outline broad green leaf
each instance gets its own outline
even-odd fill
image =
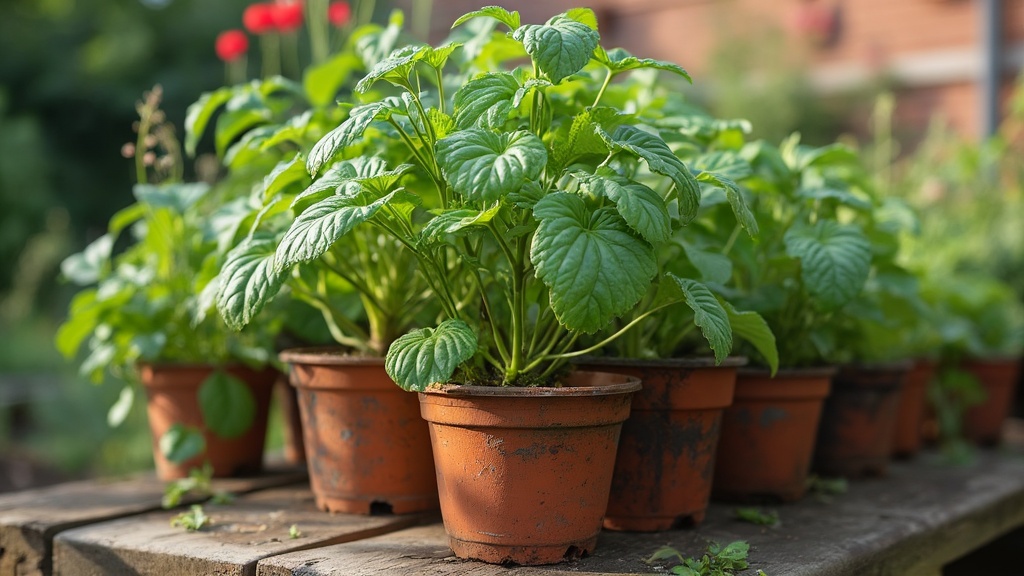
[[[363,189],[371,193],[374,198],[379,198],[395,190],[398,181],[407,173],[415,167],[410,164],[403,164],[392,170],[386,170],[373,174],[369,174],[355,178],[354,180],[362,185]]]
[[[205,426],[214,433],[223,438],[236,438],[246,433],[252,425],[256,415],[256,401],[248,385],[237,378],[219,370],[205,379],[198,391],[199,404]]]
[[[487,74],[471,80],[458,89],[454,97],[454,110],[456,126],[460,129],[466,129],[478,125],[479,121],[491,110],[498,108],[498,114],[507,117],[512,107],[511,100],[520,86],[516,79],[510,74],[505,72]]]
[[[416,54],[416,60],[424,62],[436,69],[440,69],[444,67],[449,58],[454,51],[462,46],[462,43],[456,42],[450,42],[438,47],[425,46]]]
[[[870,210],[872,207],[870,200],[860,197],[849,191],[831,187],[821,187],[807,188],[801,187],[797,192],[797,197],[802,199],[813,200],[826,200],[833,199],[844,205],[861,210]]]
[[[549,287],[551,305],[559,321],[571,330],[593,333],[605,327],[611,320],[632,308],[646,292],[657,270],[654,249],[646,242],[632,233],[624,220],[613,209],[605,208],[590,212],[581,197],[567,193],[552,193],[540,200],[534,208],[534,215],[540,222],[531,245],[531,258],[536,268],[536,275]]]
[[[465,322],[455,319],[448,319],[435,328],[426,328],[413,331],[400,337],[390,346],[385,359],[385,367],[388,374],[402,389],[413,391],[421,391],[431,384],[448,382],[458,366],[472,358],[477,348],[477,339],[475,334]]]
[[[597,128],[599,134],[612,149],[626,151],[646,161],[651,171],[668,177],[674,182],[674,188],[678,194],[680,218],[684,224],[689,223],[696,215],[700,201],[700,192],[699,185],[690,170],[672,152],[664,140],[657,136],[630,125],[617,126],[612,136],[601,128]]]
[[[844,165],[859,165],[860,158],[855,151],[840,143],[835,143],[817,148],[798,147],[796,154],[796,167],[800,172],[811,166],[820,167]]]
[[[284,160],[278,163],[267,176],[264,177],[264,190],[263,195],[264,199],[269,198],[280,192],[289,185],[306,179],[307,175],[301,152],[296,154],[291,160]]]
[[[738,185],[730,179],[720,174],[705,171],[698,174],[697,181],[706,182],[722,189],[725,193],[737,221],[747,232],[751,238],[756,238],[759,232],[759,228],[756,219],[748,206]]]
[[[265,97],[280,92],[286,92],[295,97],[304,97],[303,88],[298,82],[279,75],[275,75],[265,79],[253,81],[253,85],[255,86],[258,93]]]
[[[122,389],[117,400],[108,411],[107,416],[107,423],[111,428],[115,428],[121,425],[130,413],[134,400],[134,388],[130,385],[126,385]]]
[[[310,121],[313,117],[313,110],[307,110],[307,111],[289,119],[285,124],[267,126],[273,130],[259,145],[259,151],[264,152],[282,144],[286,143],[305,148],[304,138]]]
[[[168,208],[177,214],[184,214],[202,198],[210,189],[209,185],[201,182],[193,183],[179,183],[155,185],[151,184],[134,184],[132,191],[135,197],[139,202],[154,208]]]
[[[329,132],[314,145],[307,160],[307,171],[314,176],[340,151],[352,144],[355,140],[361,137],[370,123],[390,114],[390,105],[385,102],[376,102],[354,108],[350,112],[349,117],[338,126]]]
[[[215,146],[218,156],[223,157],[229,145],[242,134],[255,126],[268,122],[271,118],[272,112],[263,101],[253,94],[236,95],[228,102],[223,113],[217,118],[215,136]]]
[[[354,71],[362,67],[362,62],[359,57],[348,51],[344,51],[321,63],[309,66],[304,73],[303,82],[304,90],[311,104],[320,107],[329,105],[333,102],[339,91]]]
[[[784,237],[787,255],[801,260],[801,277],[809,292],[817,298],[827,307],[839,307],[859,294],[868,277],[871,255],[870,244],[858,227],[843,224],[830,220],[820,220],[814,224],[796,227],[787,231]]]
[[[694,322],[700,329],[719,362],[726,358],[731,350],[733,341],[733,335],[728,314],[714,294],[703,284],[688,278],[681,278],[669,273],[663,277],[659,287],[658,300],[662,302],[669,301],[684,301],[694,314]]]
[[[511,103],[512,108],[518,108],[527,94],[537,89],[552,86],[551,82],[542,78],[529,78],[524,82],[522,86],[517,89]]]
[[[480,17],[490,17],[504,24],[514,31],[520,27],[520,16],[518,11],[509,11],[501,7],[495,6],[485,6],[478,10],[465,14],[457,19],[452,26],[452,29],[467,21],[473,18]]]
[[[741,180],[749,177],[752,172],[750,163],[741,156],[738,152],[730,150],[726,151],[719,150],[714,152],[700,155],[688,160],[692,169],[694,170],[711,172],[719,176],[723,176],[733,181]]]
[[[597,130],[599,126],[605,131],[612,130],[628,118],[613,108],[605,107],[599,107],[586,110],[576,115],[568,128],[567,137],[562,138],[556,137],[552,143],[554,169],[560,171],[578,159],[590,155],[607,155],[609,147]]]
[[[185,137],[184,146],[186,153],[190,156],[195,156],[196,148],[210,119],[216,110],[233,97],[233,90],[229,87],[224,87],[215,91],[202,94],[199,99],[187,108],[185,122]]]
[[[201,431],[195,428],[176,423],[159,439],[159,447],[163,456],[172,462],[179,463],[186,461],[202,454],[206,448],[205,439]]]
[[[526,131],[518,131],[511,133],[496,133],[479,129],[466,129],[436,142],[436,155],[444,177],[456,192],[465,198],[491,202],[518,190],[527,182],[539,177],[547,161],[547,151],[542,141],[535,135]]]
[[[341,161],[333,165],[302,192],[295,197],[290,207],[300,212],[304,210],[310,205],[332,194],[351,196],[359,192],[360,186],[355,180],[361,178],[370,178],[387,172],[387,164],[385,160],[375,156],[361,156]]]
[[[598,29],[598,23],[596,15],[592,9],[583,7],[571,8],[565,12],[565,16],[571,19],[586,25],[596,32]]]
[[[436,137],[440,140],[456,130],[456,124],[452,117],[436,108],[431,107],[427,111],[428,120],[433,127]]]
[[[642,184],[619,175],[608,169],[595,174],[582,176],[582,182],[588,191],[595,196],[604,197],[615,203],[619,213],[630,227],[650,243],[655,244],[667,241],[671,234],[671,223],[665,200],[653,190]]]
[[[90,285],[99,281],[105,271],[109,270],[111,253],[115,240],[114,236],[108,233],[101,236],[91,243],[81,252],[72,255],[63,260],[60,267],[62,275],[73,283],[82,286]]]
[[[377,63],[364,78],[357,83],[355,91],[359,93],[366,93],[378,80],[384,80],[400,86],[409,86],[409,76],[417,60],[417,56],[423,48],[422,46],[408,45],[395,50],[386,58]]]
[[[64,357],[69,359],[73,358],[85,339],[91,334],[98,324],[102,306],[97,297],[97,291],[93,289],[79,291],[74,297],[69,307],[68,319],[59,327],[55,336],[55,344],[57,349]]]
[[[720,299],[721,304],[726,311],[734,336],[741,338],[752,345],[760,353],[767,363],[774,377],[779,365],[779,357],[775,337],[767,323],[758,313],[751,311],[738,312],[732,304]]]
[[[109,221],[108,226],[108,234],[116,237],[121,231],[144,217],[147,212],[147,207],[139,203],[133,203],[114,214]]]
[[[692,79],[686,70],[674,63],[648,58],[639,59],[620,47],[605,51],[599,47],[595,51],[595,58],[615,74],[637,69],[647,68],[668,71],[683,77],[692,84]]]
[[[437,215],[424,226],[420,233],[420,240],[426,242],[436,242],[448,234],[455,234],[475,226],[484,226],[496,216],[502,207],[498,204],[485,211],[466,209],[451,210]]]
[[[278,271],[275,265],[276,244],[273,238],[262,236],[255,236],[244,240],[227,255],[226,260],[219,275],[220,279],[216,302],[217,309],[229,327],[237,331],[249,324],[265,305],[271,299],[278,293],[287,276]]]
[[[364,199],[359,196],[331,196],[312,205],[303,212],[294,220],[278,246],[276,252],[276,270],[280,272],[298,263],[310,261],[322,255],[340,238],[349,232],[359,224],[373,217],[392,197],[393,193],[367,204],[363,203]]]
[[[555,84],[559,83],[562,79],[578,72],[586,65],[599,42],[599,34],[588,25],[563,15],[556,15],[543,25],[525,25],[518,28],[513,32],[513,38],[523,43],[525,49],[543,74]]]
[[[726,256],[719,252],[707,251],[699,248],[685,241],[678,242],[682,247],[687,258],[693,266],[698,271],[705,282],[724,284],[728,282],[732,275],[732,261]]]

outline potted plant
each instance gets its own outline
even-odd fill
[[[747,359],[727,356],[735,338],[748,341],[776,369],[777,357],[774,339],[765,322],[755,312],[740,312],[722,298],[730,273],[731,261],[721,253],[729,235],[718,237],[701,232],[707,227],[725,225],[729,230],[756,236],[758,227],[747,207],[740,181],[750,173],[749,164],[723,142],[743,141],[746,125],[742,122],[722,122],[699,114],[655,90],[646,90],[645,96],[657,99],[650,120],[687,164],[701,171],[698,178],[702,188],[702,208],[697,218],[658,250],[660,266],[672,273],[663,280],[684,283],[690,297],[683,303],[647,317],[601,352],[606,355],[580,360],[580,367],[634,375],[642,380],[644,388],[633,397],[630,419],[624,423],[604,528],[635,531],[656,531],[687,525],[697,525],[703,520],[710,498],[722,413],[732,402],[737,370]],[[612,95],[635,93],[631,83],[620,83]],[[642,116],[648,111],[636,98],[628,99]],[[634,320],[631,314],[613,323],[613,330]],[[651,289],[645,299],[655,301],[658,286]]]
[[[349,108],[336,106],[336,99],[350,100],[354,76],[372,67],[396,46],[404,44],[401,12],[394,12],[387,27],[369,24],[355,28],[338,52],[314,61],[306,70],[301,85],[276,78],[223,88],[202,96],[191,109],[189,131],[192,141],[198,141],[216,111],[224,107],[221,119],[243,111],[241,127],[219,120],[213,132],[224,164],[234,173],[258,174],[260,183],[237,211],[244,225],[225,248],[225,261],[215,282],[214,300],[227,325],[238,330],[250,324],[269,302],[302,304],[316,310],[331,339],[339,346],[294,348],[283,351],[281,360],[291,365],[290,381],[297,391],[312,489],[319,507],[332,512],[361,513],[406,513],[437,508],[437,494],[427,432],[416,399],[396,388],[384,370],[383,356],[392,340],[435,315],[409,252],[367,227],[340,238],[321,228],[323,248],[299,267],[295,261],[278,266],[274,253],[295,242],[295,232],[309,225],[308,207],[324,210],[324,201],[368,185],[387,186],[387,178],[398,179],[405,168],[381,177],[390,157],[354,157],[335,165],[316,182],[312,182],[304,167],[310,150],[325,133],[345,119]],[[312,341],[301,327],[294,328],[290,341]]]
[[[107,375],[127,383],[107,419],[113,424],[120,424],[132,406],[136,381],[146,389],[157,472],[160,479],[184,478],[192,467],[208,459],[216,476],[258,472],[261,466],[270,392],[276,372],[268,368],[270,347],[278,324],[269,318],[257,328],[237,334],[228,331],[218,317],[207,313],[212,306],[198,296],[217,270],[216,245],[224,230],[208,225],[217,208],[228,200],[230,186],[182,182],[182,155],[177,139],[159,108],[161,90],[156,87],[138,105],[137,143],[133,145],[138,184],[133,189],[137,201],[112,217],[106,234],[62,263],[63,276],[85,287],[72,301],[67,321],[58,329],[56,347],[70,359],[83,347],[89,352],[81,364],[81,372],[97,383]],[[132,243],[125,251],[115,254],[115,244],[125,231],[130,231]]]
[[[714,497],[729,500],[797,500],[805,493],[823,402],[829,393],[834,369],[830,366],[835,344],[831,331],[836,312],[858,295],[869,275],[870,244],[862,228],[840,218],[841,213],[870,206],[869,202],[840,175],[842,168],[858,160],[852,151],[838,144],[818,148],[801,145],[796,134],[777,146],[761,141],[741,145],[740,156],[750,163],[753,173],[742,182],[753,193],[750,208],[761,230],[761,242],[755,243],[726,227],[708,227],[707,234],[729,235],[726,252],[732,262],[732,302],[761,314],[775,335],[780,369],[774,376],[766,368],[739,371],[733,405],[725,411],[714,478]],[[750,350],[753,363],[765,366],[765,358]]]
[[[399,336],[389,347],[384,366],[399,387],[420,392],[421,413],[430,425],[442,512],[452,548],[458,556],[527,564],[555,562],[593,550],[605,509],[621,422],[628,416],[630,395],[640,387],[636,380],[616,375],[569,372],[568,360],[598,348],[576,346],[581,335],[595,332],[637,305],[659,271],[655,250],[672,227],[693,220],[699,203],[698,180],[656,133],[643,129],[629,113],[604,105],[603,95],[612,77],[637,67],[681,71],[673,64],[631,57],[601,49],[593,11],[573,9],[538,25],[521,24],[518,13],[491,6],[459,18],[455,26],[481,16],[491,20],[465,28],[462,42],[400,48],[378,63],[355,88],[367,100],[314,146],[305,161],[315,186],[339,165],[367,155],[388,160],[356,186],[313,203],[298,215],[273,254],[277,271],[316,259],[336,241],[363,227],[372,227],[407,250],[440,310],[440,323]],[[637,318],[686,299],[682,289],[666,283],[667,293]],[[639,175],[664,182],[662,195],[640,182]],[[391,242],[359,248],[369,257],[391,247]],[[387,83],[401,91],[397,98],[373,90]],[[529,63],[507,70],[504,63],[520,59]]]

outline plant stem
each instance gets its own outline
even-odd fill
[[[312,60],[315,65],[326,61],[330,53],[329,36],[329,23],[327,18],[328,8],[328,0],[307,0],[306,9],[307,28],[309,32]]]
[[[617,331],[600,342],[587,348],[572,352],[566,352],[544,356],[545,360],[567,359],[585,355],[595,351],[614,341],[633,327],[640,323],[644,319],[657,311],[674,304],[678,302],[673,301],[656,307],[646,311],[621,328]]]
[[[600,101],[614,75],[613,71],[609,68],[605,79],[596,97],[592,107],[596,107]]]
[[[262,67],[264,79],[279,75],[281,69],[280,64],[281,58],[280,39],[277,33],[267,33],[260,36],[260,41],[262,53]]]
[[[734,227],[734,228],[731,234],[721,252],[724,255],[728,255],[737,239],[742,229],[741,225],[738,222]]]

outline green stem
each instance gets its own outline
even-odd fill
[[[300,298],[321,311],[332,337],[340,344],[361,350],[368,351],[367,346],[369,335],[346,317],[326,300],[314,292],[293,285],[292,289]],[[345,335],[346,330],[355,336]]]
[[[613,71],[609,68],[605,79],[596,97],[592,107],[597,107],[597,106],[610,83],[614,75]]]
[[[277,33],[267,33],[260,36],[260,41],[262,53],[262,66],[264,79],[279,75],[281,68],[280,64],[281,60],[281,56],[280,39]]]
[[[740,233],[742,228],[738,222],[734,227],[734,228],[731,234],[721,252],[724,255],[728,255],[730,252]]]
[[[330,53],[329,34],[329,23],[327,17],[329,0],[307,0],[306,9],[307,28],[309,32],[312,60],[315,65],[326,61]]]
[[[617,339],[623,334],[638,324],[644,319],[659,310],[678,302],[669,302],[646,311],[621,328],[617,331],[600,342],[587,348],[571,352],[566,352],[544,356],[545,360],[567,359],[585,355],[598,350]]]
[[[299,52],[298,32],[290,32],[282,36],[282,40],[283,50],[286,54],[287,73],[285,75],[290,78],[301,81],[302,69]]]
[[[442,114],[445,113],[446,106],[442,72],[440,68],[435,68],[435,72],[437,81],[439,97],[439,110]]]

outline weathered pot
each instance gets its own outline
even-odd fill
[[[567,379],[567,387],[525,387],[437,386],[419,395],[422,415],[430,424],[443,520],[451,548],[459,558],[473,558],[493,563],[533,565],[555,563],[593,552],[606,508],[622,422],[628,417],[632,393],[640,389],[639,381],[622,375],[576,372]]]
[[[985,391],[986,399],[980,404],[967,409],[963,419],[963,433],[965,438],[980,445],[992,446],[1001,443],[1003,423],[1012,411],[1016,385],[1020,367],[1020,358],[994,358],[990,359],[973,359],[962,362],[961,368],[975,376]]]
[[[740,502],[797,501],[805,494],[823,403],[830,390],[835,368],[808,368],[778,371],[774,379],[767,370],[743,369],[738,372],[733,405],[725,410],[714,477],[713,495],[715,499]]]
[[[147,410],[153,441],[153,452],[158,478],[164,481],[187,477],[190,470],[209,462],[216,477],[222,477],[254,474],[261,471],[272,386],[279,373],[273,369],[255,370],[239,365],[222,368],[229,374],[248,384],[256,402],[256,413],[253,424],[247,432],[236,438],[222,438],[205,427],[197,395],[201,385],[217,368],[205,365],[144,364],[139,366],[141,380],[148,397]],[[175,463],[166,459],[159,448],[159,440],[175,423],[200,429],[205,439],[206,449],[204,453],[181,463]]]
[[[844,366],[834,375],[831,393],[825,401],[815,449],[814,469],[824,476],[860,477],[885,475],[889,461],[898,406],[904,378],[911,366],[910,361],[881,364]]]
[[[916,360],[905,378],[903,390],[900,397],[892,442],[892,455],[905,458],[912,456],[918,452],[923,441],[927,402],[928,388],[935,374],[937,366],[934,361],[925,359]]]
[[[417,396],[400,389],[385,373],[383,358],[347,356],[338,348],[310,348],[283,351],[279,358],[291,365],[290,380],[297,390],[311,487],[319,508],[330,511],[358,514],[394,513],[399,514],[438,509],[437,490],[427,426],[420,416]]]
[[[732,403],[737,368],[746,363],[746,358],[728,358],[718,367],[712,358],[651,360],[632,360],[608,358],[593,358],[580,363],[581,369],[626,374],[640,379],[644,388],[634,395],[630,416],[623,427],[604,527],[613,530],[640,531],[659,531],[677,527],[698,525],[703,521],[710,497],[723,409]]]

